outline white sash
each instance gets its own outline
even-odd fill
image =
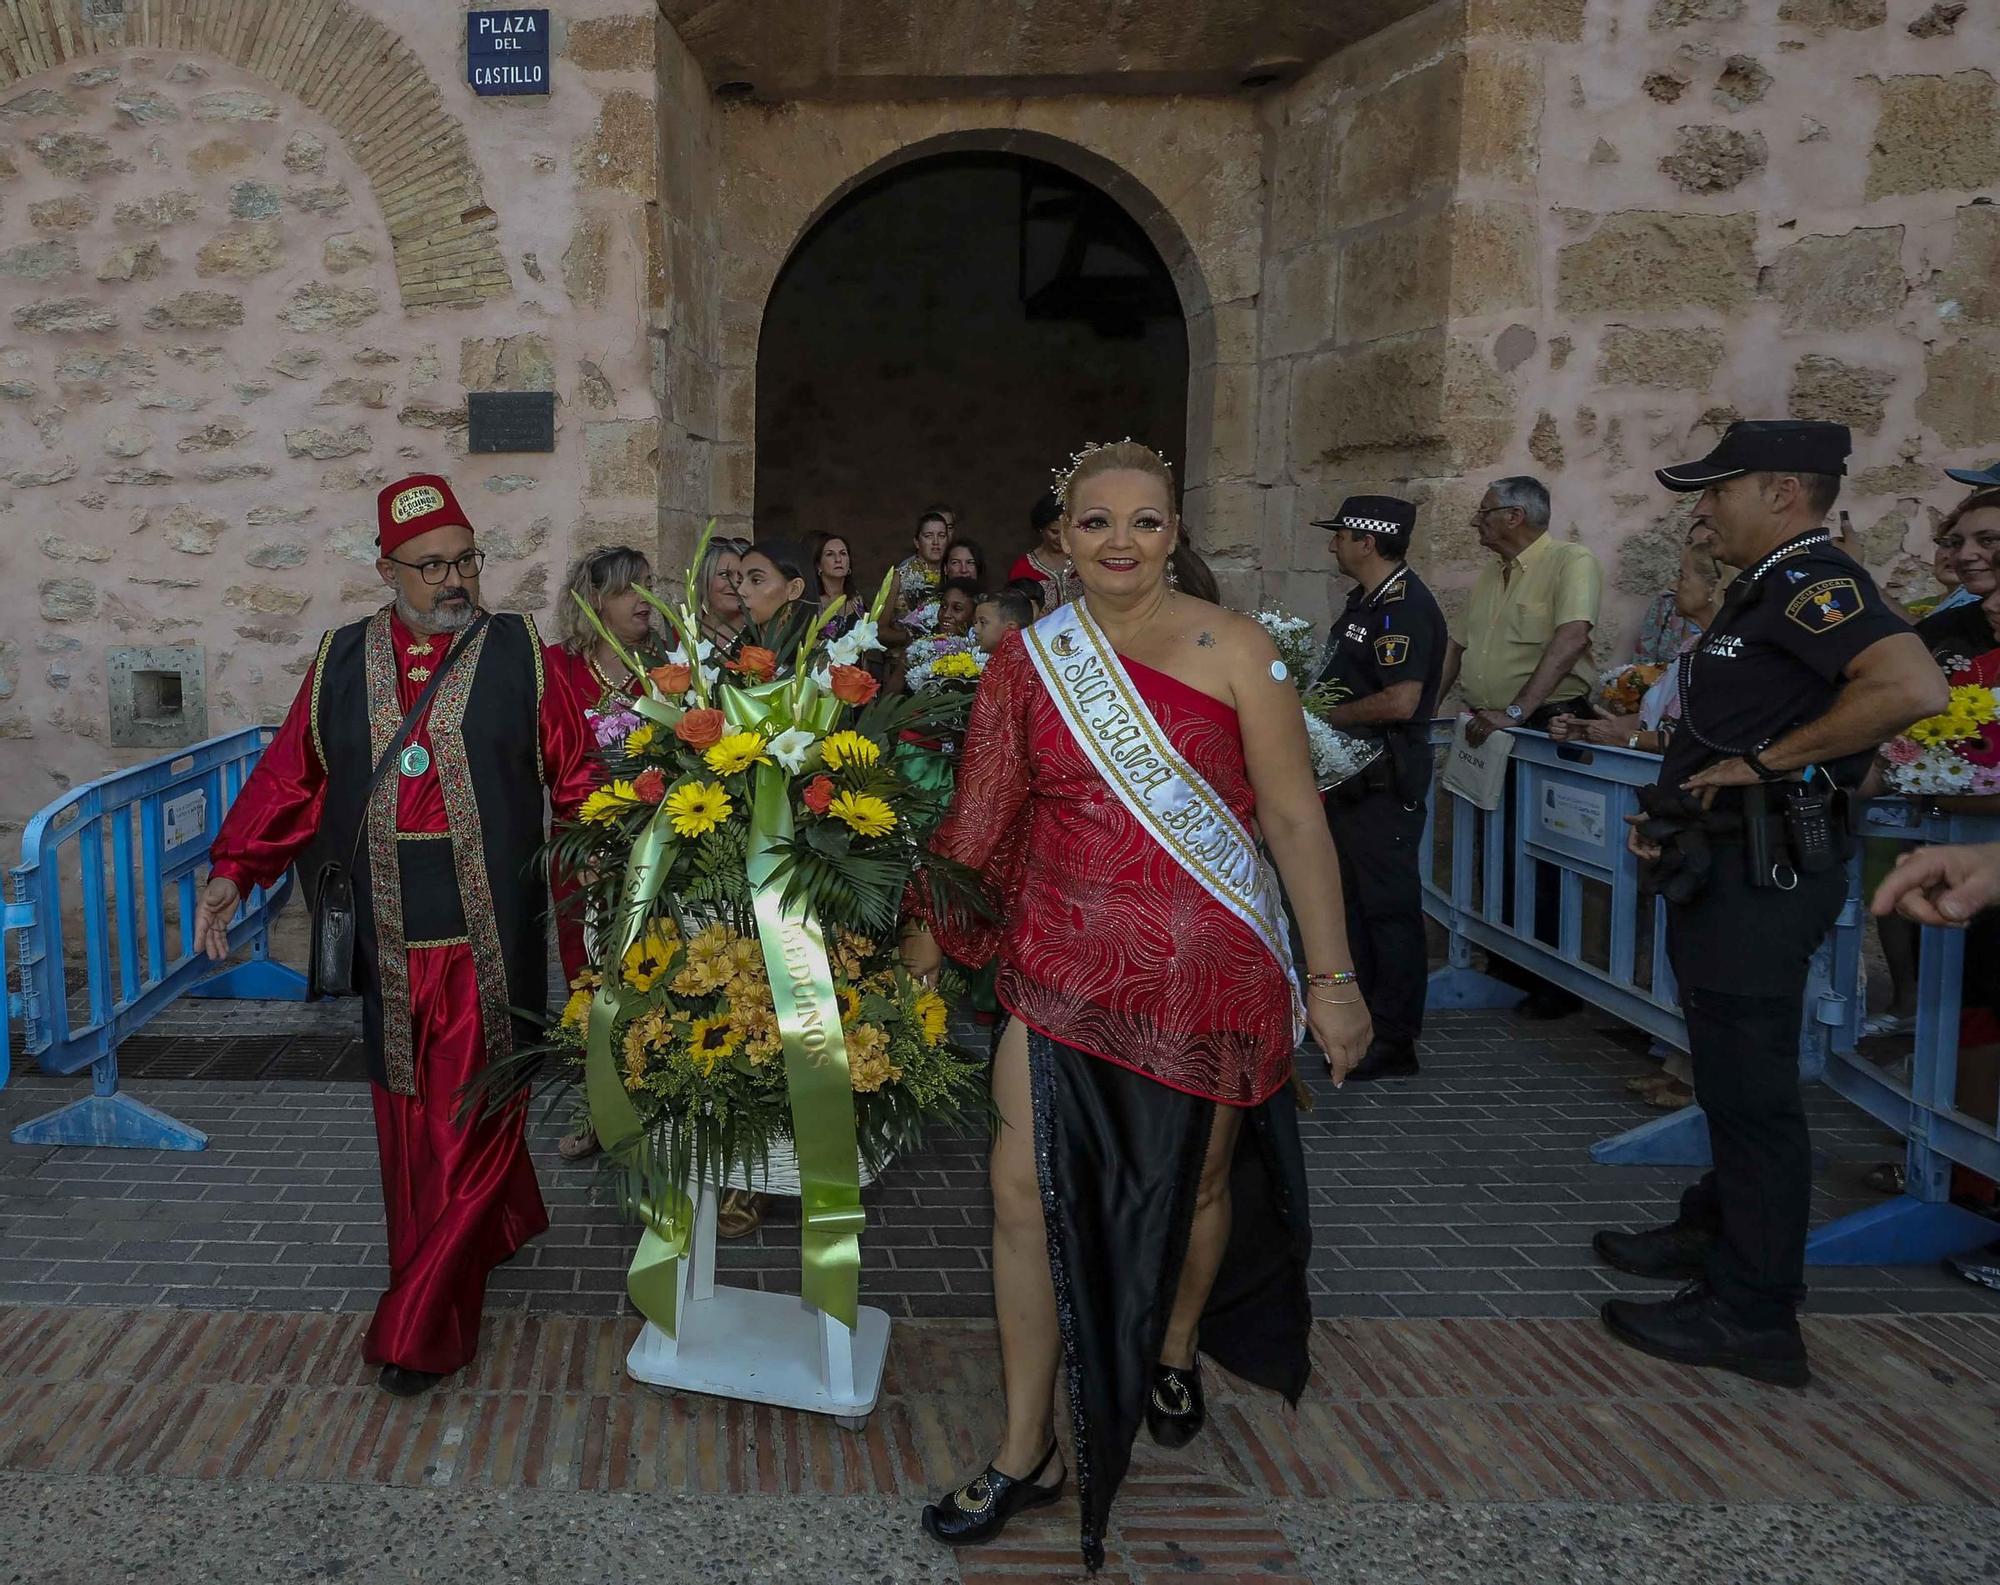
[[[1139,824],[1191,878],[1253,931],[1282,969],[1291,992],[1295,1039],[1304,1037],[1305,1021],[1277,879],[1241,822],[1204,778],[1181,756],[1144,703],[1112,647],[1079,600],[1052,611],[1023,633],[1029,656],[1076,742]]]

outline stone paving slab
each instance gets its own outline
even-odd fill
[[[1588,1238],[1598,1225],[1642,1225],[1670,1215],[1686,1170],[1594,1167],[1586,1156],[1590,1142],[1656,1116],[1622,1089],[1644,1063],[1621,1033],[1588,1015],[1545,1026],[1483,1012],[1432,1017],[1417,1079],[1333,1091],[1315,1076],[1316,1108],[1303,1119],[1316,1238],[1311,1277],[1315,1312],[1326,1317],[1588,1317],[1612,1293],[1655,1291],[1592,1262]],[[133,1093],[211,1134],[205,1153],[30,1149],[0,1142],[0,1303],[175,1304],[229,1308],[367,1310],[385,1270],[378,1169],[365,1084],[340,1080],[137,1078]],[[990,1213],[983,1140],[941,1134],[868,1191],[863,1284],[869,1301],[902,1318],[982,1318],[991,1314]],[[495,1312],[625,1314],[623,1275],[634,1237],[589,1167],[562,1163],[552,1147],[570,1119],[538,1109],[530,1136],[553,1228],[493,1277],[488,1300]],[[345,1043],[353,1004],[182,1003],[164,1013],[151,1034],[161,1058],[263,1042],[260,1063],[286,1063],[287,1042]],[[1818,1313],[2000,1312],[2000,1297],[1928,1267],[1815,1269],[1808,1304]],[[1817,1220],[1878,1202],[1858,1181],[1870,1165],[1899,1156],[1900,1144],[1845,1102],[1816,1086],[1809,1093],[1821,1166],[1813,1208]],[[718,1266],[732,1282],[796,1292],[799,1247],[796,1202],[776,1202],[759,1234],[722,1248]],[[0,1094],[0,1127],[36,1115],[79,1093],[84,1083],[27,1073]]]
[[[2000,1322],[1980,1317],[1811,1321],[1816,1383],[1796,1394],[1657,1363],[1619,1349],[1593,1322],[1323,1321],[1316,1327],[1314,1377],[1298,1410],[1210,1371],[1211,1427],[1191,1448],[1168,1454],[1142,1441],[1109,1537],[1107,1581],[1365,1579],[1392,1527],[1374,1523],[1358,1557],[1352,1514],[1371,1504],[1407,1505],[1400,1579],[1665,1579],[1656,1559],[1618,1555],[1619,1543],[1649,1536],[1683,1560],[1693,1536],[1665,1516],[1695,1514],[1717,1566],[1678,1578],[1731,1579],[1732,1515],[1753,1505],[1829,1516],[1812,1524],[1828,1571],[1802,1571],[1797,1556],[1771,1578],[1875,1579],[1889,1537],[1913,1579],[1974,1579],[1997,1551],[1989,1516],[2000,1495],[1990,1432],[2000,1405]],[[988,1325],[932,1321],[897,1328],[882,1404],[858,1434],[818,1417],[636,1388],[621,1374],[632,1323],[573,1317],[508,1317],[489,1322],[475,1366],[421,1401],[392,1400],[374,1388],[359,1357],[359,1316],[26,1308],[0,1312],[0,1519],[24,1503],[37,1527],[92,1500],[166,1480],[189,1492],[217,1483],[279,1513],[289,1491],[341,1512],[344,1492],[450,1493],[468,1513],[507,1514],[506,1493],[569,1498],[641,1494],[659,1539],[685,1534],[686,1502],[753,1546],[713,1575],[689,1569],[660,1578],[959,1579],[974,1585],[1075,1575],[1073,1502],[1016,1522],[1001,1545],[945,1560],[915,1532],[920,1502],[976,1470],[998,1433],[998,1348]],[[1576,1557],[1577,1504],[1594,1566],[1540,1574],[1412,1567],[1445,1555],[1439,1516],[1476,1512],[1456,1528],[1489,1532],[1520,1505],[1545,1505],[1547,1537],[1487,1537],[1497,1562]],[[245,1567],[266,1542],[226,1538],[231,1567]],[[772,1559],[770,1572],[739,1572],[749,1554]],[[833,1520],[815,1547],[801,1520]],[[597,1507],[568,1506],[570,1534]],[[1776,1560],[1785,1526],[1758,1542]],[[392,1577],[453,1578],[430,1567]]]

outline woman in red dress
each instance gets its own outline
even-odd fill
[[[584,723],[587,737],[595,743],[595,723],[614,720],[642,690],[641,678],[633,674],[578,607],[575,596],[586,600],[603,625],[629,654],[652,648],[651,609],[635,589],[651,582],[650,562],[640,551],[619,545],[587,553],[572,567],[556,618],[561,641],[545,647],[544,668],[550,699],[559,701]],[[577,884],[550,859],[551,896],[564,983],[572,986],[589,962]],[[560,1141],[557,1149],[564,1160],[578,1161],[597,1152],[599,1141],[586,1123]]]
[[[1030,525],[1037,541],[1035,547],[1017,558],[1009,571],[1009,582],[1032,580],[1040,583],[1044,589],[1043,610],[1052,610],[1071,596],[1069,555],[1061,546],[1062,509],[1053,489],[1039,498],[1030,512]]]
[[[1128,442],[1086,451],[1067,478],[1062,535],[1084,597],[1005,642],[989,663],[972,712],[953,808],[931,842],[934,852],[979,872],[999,922],[980,924],[953,912],[911,929],[904,950],[914,972],[934,971],[941,949],[975,966],[999,956],[998,996],[1011,1017],[994,1056],[994,1276],[1008,1413],[1001,1445],[982,1474],[924,1510],[925,1529],[949,1546],[986,1542],[1020,1509],[1056,1499],[1064,1479],[1052,1412],[1058,1364],[1066,1366],[1087,1567],[1101,1566],[1106,1517],[1142,1418],[1158,1443],[1178,1448],[1199,1432],[1205,1413],[1196,1350],[1295,1401],[1308,1377],[1308,1212],[1292,1085],[1299,1001],[1268,881],[1250,910],[1226,900],[1261,834],[1288,886],[1309,971],[1302,1013],[1338,1082],[1370,1037],[1345,937],[1338,867],[1314,785],[1298,698],[1268,638],[1257,624],[1175,590],[1168,575],[1180,542],[1169,468],[1150,449]],[[1201,818],[1161,813],[1146,772],[1175,758]],[[1070,686],[1098,658],[1094,732],[1105,731],[1104,698],[1124,724],[1089,745]]]

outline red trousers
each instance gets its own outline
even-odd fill
[[[367,1362],[441,1373],[456,1371],[476,1353],[487,1273],[550,1225],[524,1139],[525,1102],[459,1123],[459,1091],[483,1066],[483,1036],[471,948],[459,945],[415,950],[408,953],[417,1095],[404,1097],[372,1085],[387,1223],[390,1282],[375,1311],[364,1345]]]

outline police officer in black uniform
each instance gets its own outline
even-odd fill
[[[1600,1259],[1629,1274],[1688,1281],[1678,1295],[1662,1302],[1608,1301],[1603,1319],[1620,1341],[1659,1358],[1728,1369],[1777,1385],[1804,1386],[1810,1370],[1797,1322],[1811,1186],[1810,1148],[1797,1071],[1808,961],[1842,908],[1848,847],[1843,791],[1858,782],[1879,743],[1947,704],[1944,680],[1919,639],[1887,609],[1865,569],[1833,547],[1823,522],[1835,501],[1851,445],[1846,427],[1826,422],[1733,423],[1707,458],[1657,471],[1668,490],[1701,493],[1695,514],[1712,532],[1718,557],[1741,570],[1717,617],[1681,667],[1681,717],[1630,839],[1648,881],[1667,897],[1667,942],[1689,1036],[1696,1096],[1708,1119],[1714,1168],[1684,1194],[1674,1223],[1638,1233],[1599,1232],[1592,1244]]]
[[[1375,1031],[1371,1047],[1347,1078],[1359,1082],[1414,1074],[1427,984],[1427,956],[1417,855],[1433,763],[1427,728],[1436,703],[1447,644],[1447,625],[1433,595],[1405,562],[1417,514],[1413,503],[1383,495],[1348,497],[1336,518],[1313,522],[1331,532],[1331,548],[1341,571],[1356,584],[1335,624],[1317,683],[1336,683],[1347,695],[1323,715],[1331,726],[1383,741],[1386,752],[1326,796],[1328,819],[1338,852],[1350,947]]]

